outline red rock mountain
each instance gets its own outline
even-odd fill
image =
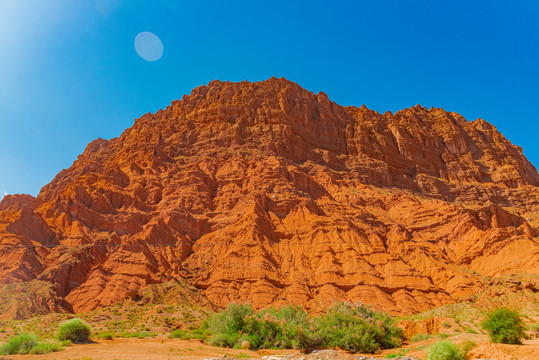
[[[441,109],[416,107],[382,115],[365,107],[342,107],[330,101],[325,93],[314,94],[285,79],[272,78],[258,83],[213,81],[154,114],[143,115],[117,139],[92,141],[69,169],[63,170],[34,198],[27,195],[6,196],[0,204],[0,294],[25,293],[25,299],[0,308],[5,317],[18,317],[22,305],[37,313],[56,311],[87,311],[133,297],[143,286],[174,280],[196,287],[212,303],[219,307],[233,301],[250,302],[256,307],[286,303],[300,304],[312,309],[322,308],[335,300],[359,301],[396,314],[407,314],[466,299],[485,288],[484,278],[513,273],[539,273],[539,245],[535,234],[539,226],[539,173],[523,154],[490,124],[481,119],[469,122],[458,114]]]

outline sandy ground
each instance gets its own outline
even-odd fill
[[[119,338],[112,340],[100,340],[91,344],[66,347],[64,351],[40,355],[22,355],[0,356],[0,360],[14,359],[19,360],[69,360],[150,360],[227,358],[242,357],[260,358],[270,355],[287,355],[287,359],[301,358],[308,360],[312,356],[306,356],[295,350],[261,350],[257,352],[248,350],[219,348],[206,345],[197,340],[183,340],[163,338],[145,339],[130,338],[130,339]],[[525,341],[523,345],[514,345],[492,344],[488,342],[488,338],[484,335],[462,334],[462,338],[457,337],[451,340],[456,343],[467,340],[475,341],[478,345],[470,354],[469,360],[473,359],[484,358],[500,360],[539,360],[539,339]],[[425,359],[425,351],[410,351],[406,355],[416,357],[420,359]],[[345,359],[350,357],[347,353],[334,352],[329,358]],[[393,351],[388,350],[374,357],[383,358]],[[413,349],[422,343],[415,343],[408,346]],[[434,341],[425,342],[426,346]]]
[[[478,344],[478,346],[470,351],[470,355],[469,359],[486,359],[484,358],[500,360],[539,360],[539,340],[532,341],[525,341],[523,345],[517,345],[495,344],[485,342]]]
[[[524,340],[522,345],[493,344],[489,341],[489,337],[486,335],[464,333],[453,337],[447,340],[459,345],[467,341],[473,341],[478,345],[468,353],[467,360],[483,359],[504,360],[539,360],[539,339],[528,340]],[[413,351],[413,349],[422,346],[428,349],[428,346],[440,340],[441,339],[431,339],[426,341],[409,344],[406,348],[412,349],[405,355],[416,357],[420,359],[426,359],[426,351]],[[382,353],[385,355],[392,352],[397,352],[394,350],[386,350]]]
[[[160,339],[153,339],[120,338],[112,340],[98,340],[94,343],[85,345],[75,345],[68,347],[63,351],[41,355],[26,355],[0,356],[1,360],[7,359],[30,360],[51,360],[55,359],[62,360],[112,360],[116,359],[121,360],[150,360],[187,359],[215,358],[224,356],[233,357],[237,356],[243,353],[250,357],[257,358],[262,356],[256,352],[247,350],[218,348],[206,345],[196,340]]]

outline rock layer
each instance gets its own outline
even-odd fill
[[[63,170],[34,198],[27,195],[6,196],[0,204],[0,284],[35,281],[51,283],[59,307],[78,312],[109,305],[138,293],[143,286],[177,280],[195,287],[214,304],[221,307],[232,301],[251,302],[255,307],[293,303],[315,310],[324,308],[336,300],[359,301],[396,314],[407,314],[466,299],[484,288],[483,278],[518,272],[539,273],[539,247],[535,236],[539,222],[539,175],[520,148],[511,144],[495,127],[481,119],[469,122],[454,112],[417,106],[397,112],[380,114],[365,107],[342,107],[330,101],[325,93],[314,94],[283,78],[254,83],[211,82],[154,114],[143,115],[117,139],[92,141],[69,169]]]

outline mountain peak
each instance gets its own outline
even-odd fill
[[[250,300],[256,308],[286,302],[314,309],[330,304],[334,300],[360,301],[397,314],[408,314],[464,299],[483,289],[483,277],[513,272],[535,272],[539,263],[534,239],[539,223],[534,215],[539,209],[539,174],[520,149],[509,142],[493,126],[480,119],[469,122],[455,112],[417,106],[391,113],[335,104],[322,92],[315,94],[286,79],[272,78],[259,82],[211,82],[154,114],[144,114],[118,138],[93,140],[70,168],[63,170],[33,198],[5,198],[0,205],[0,244],[18,246],[16,251],[0,251],[0,288],[10,282],[42,282],[51,288],[47,299],[32,304],[56,304],[56,309],[83,311],[109,305],[128,297],[148,285],[172,279],[195,286],[200,295],[216,306]]]

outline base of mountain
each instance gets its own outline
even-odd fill
[[[64,360],[107,360],[122,359],[145,360],[164,360],[172,358],[207,359],[243,359],[248,358],[268,360],[327,360],[331,359],[356,360],[388,359],[401,360],[426,360],[428,349],[434,344],[441,340],[436,335],[429,339],[404,345],[397,349],[386,350],[374,355],[368,354],[352,354],[339,349],[315,350],[307,354],[296,350],[284,350],[264,349],[256,351],[245,349],[230,349],[210,346],[200,340],[194,339],[189,340],[171,339],[164,335],[157,335],[156,337],[140,338],[115,338],[111,340],[95,338],[93,343],[82,345],[74,345],[65,347],[63,351],[41,355],[3,355],[2,359],[14,359],[37,360],[51,359]],[[490,344],[486,335],[464,333],[455,336],[451,336],[444,340],[453,342],[460,347],[467,342],[475,342],[476,346],[467,353],[467,360],[487,359],[508,360],[535,359],[539,358],[539,339],[524,340],[523,345]]]
[[[453,344],[460,354],[466,354],[465,360],[490,358],[500,360],[539,358],[539,314],[537,302],[529,302],[522,307],[521,313],[526,329],[526,338],[521,345],[492,344],[486,331],[481,325],[486,313],[482,307],[471,303],[464,303],[447,305],[413,316],[393,318],[392,322],[401,329],[402,341],[391,346],[383,346],[372,354],[363,354],[344,350],[336,343],[326,342],[319,348],[304,349],[304,351],[281,349],[265,349],[263,342],[255,347],[252,339],[237,339],[237,344],[221,344],[211,341],[212,333],[207,324],[215,317],[212,311],[203,306],[188,306],[181,303],[167,304],[145,303],[141,301],[126,300],[113,306],[77,315],[92,326],[92,344],[68,346],[62,351],[54,353],[54,359],[117,359],[119,354],[129,354],[130,359],[146,359],[149,353],[152,359],[167,359],[170,355],[194,358],[262,358],[269,360],[287,359],[316,360],[334,358],[355,360],[381,358],[408,359],[426,359],[435,344],[446,342]],[[22,333],[37,334],[43,343],[51,343],[60,325],[74,316],[66,313],[54,313],[21,320],[0,320],[0,343]],[[258,319],[271,322],[273,314],[262,312]],[[29,359],[46,359],[46,355],[25,355]],[[211,346],[212,345],[237,346],[237,349]],[[324,319],[326,325],[332,327],[337,325]],[[316,325],[312,329],[316,334]],[[368,317],[370,313],[361,314]],[[82,352],[86,357],[80,358]],[[260,348],[257,352],[251,349]],[[329,329],[322,328],[326,333]],[[381,318],[376,320],[383,323]]]

